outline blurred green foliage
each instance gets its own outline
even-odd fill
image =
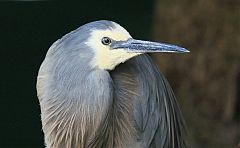
[[[191,51],[191,53],[182,55],[176,54],[157,54],[155,57],[161,69],[165,74],[170,82],[179,100],[188,126],[190,143],[195,148],[213,148],[222,147],[227,148],[232,147],[236,147],[240,141],[240,125],[236,118],[239,118],[239,109],[240,99],[237,95],[237,82],[237,78],[240,74],[240,0],[198,0],[194,1],[188,0],[179,1],[175,0],[170,1],[164,0],[156,0],[153,31],[153,36],[155,40],[177,44],[185,47]]]

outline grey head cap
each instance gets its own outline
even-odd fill
[[[50,48],[49,50],[54,50],[61,49],[66,51],[70,50],[85,49],[87,48],[80,48],[86,45],[82,44],[84,43],[88,40],[88,39],[90,36],[92,31],[95,30],[110,30],[114,29],[117,23],[111,21],[105,20],[98,20],[100,21],[95,21],[85,24],[65,35],[60,39],[55,42]],[[81,46],[78,45],[80,45],[81,43]],[[73,46],[74,45],[76,46]]]

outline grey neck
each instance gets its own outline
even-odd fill
[[[103,120],[108,120],[108,110],[111,109],[112,103],[112,87],[110,75],[107,71],[96,69],[92,69],[86,66],[66,65],[67,66],[60,65],[62,66],[57,68],[53,66],[49,69],[42,69],[39,73],[39,79],[46,77],[38,83],[38,92],[46,92],[42,94],[38,93],[41,106],[43,130],[45,135],[45,141],[48,148],[73,148],[71,147],[79,148],[86,147],[91,144],[90,141],[97,141],[97,137],[102,135],[97,135],[99,128],[105,132],[104,127],[106,122]],[[64,65],[69,63],[60,63]],[[67,72],[71,71],[71,73]]]

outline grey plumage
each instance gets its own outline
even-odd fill
[[[98,21],[83,26],[65,36],[57,41],[51,46],[39,71],[37,86],[39,101],[40,101],[43,130],[45,135],[45,141],[48,148],[74,148],[97,147],[110,148],[114,147],[151,148],[178,148],[186,146],[183,136],[183,128],[184,126],[182,116],[172,90],[167,81],[147,54],[140,55],[129,60],[122,64],[116,66],[114,70],[105,70],[89,65],[94,57],[94,52],[85,42],[90,36],[92,28],[103,30],[115,27],[113,23],[108,21]]]
[[[121,65],[112,73],[113,81],[117,83],[122,82],[126,82],[122,87],[123,91],[119,92],[124,92],[130,94],[133,89],[129,89],[129,81],[133,83],[133,88],[135,85],[135,95],[131,96],[134,98],[133,105],[134,118],[137,126],[139,139],[138,140],[142,143],[142,147],[184,147],[185,143],[183,139],[182,130],[184,125],[179,108],[174,95],[168,83],[164,77],[153,62],[148,55],[141,55]],[[121,100],[121,96],[124,94],[120,94],[116,100]],[[128,77],[124,76],[127,75]]]

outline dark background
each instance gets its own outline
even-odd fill
[[[153,55],[163,72],[169,80],[178,98],[189,129],[189,142],[194,148],[209,147],[221,147],[225,148],[236,147],[240,141],[240,130],[239,126],[240,112],[239,90],[240,88],[240,69],[239,65],[240,43],[240,4],[238,0],[198,0],[194,1],[188,0],[179,1],[175,0],[170,1],[166,0],[152,0],[82,1],[0,1],[0,48],[1,56],[0,61],[1,65],[0,70],[1,93],[0,100],[0,148],[22,147],[43,148],[43,134],[41,130],[40,114],[40,110],[35,88],[38,69],[48,49],[52,43],[67,33],[90,21],[105,19],[117,22],[127,29],[133,37],[141,39],[169,42],[183,46],[189,49],[191,53],[187,55],[183,55],[157,54]]]

